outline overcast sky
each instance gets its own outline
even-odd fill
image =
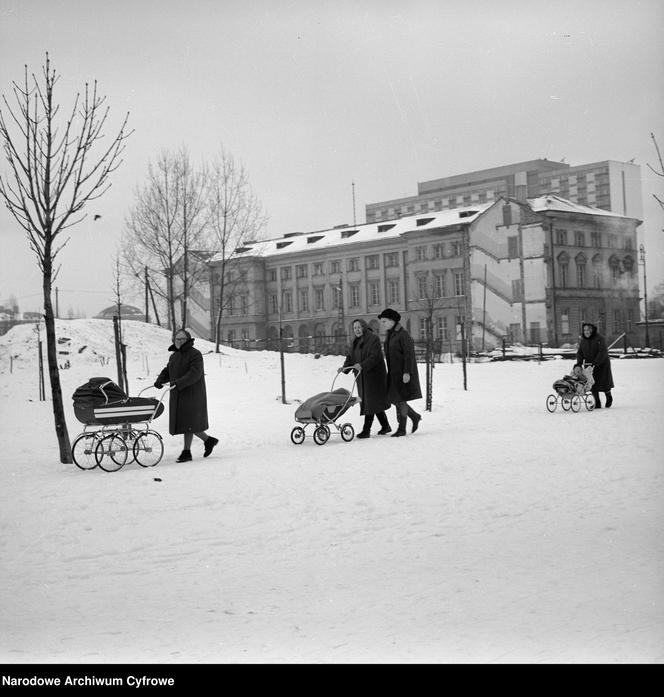
[[[222,145],[246,166],[255,192],[268,210],[270,237],[353,222],[353,181],[357,223],[365,222],[364,204],[416,194],[418,182],[541,157],[576,165],[610,159],[639,163],[643,179],[644,218],[639,241],[646,245],[649,289],[664,279],[664,216],[651,194],[664,195],[664,178],[655,176],[646,165],[659,168],[651,132],[664,151],[664,4],[659,0],[409,0],[292,0],[0,0],[0,91],[10,100],[12,80],[22,80],[24,65],[40,74],[46,50],[60,76],[58,99],[68,109],[86,81],[97,81],[111,108],[107,135],[114,135],[127,110],[135,132],[127,142],[124,165],[114,174],[112,189],[89,209],[90,218],[71,230],[71,240],[60,257],[60,314],[71,308],[91,316],[113,302],[112,261],[134,192],[161,151],[186,146],[195,160],[210,159]],[[4,208],[0,213],[0,304],[14,294],[22,311],[40,309],[41,276],[23,233]],[[8,172],[3,156],[0,171]]]

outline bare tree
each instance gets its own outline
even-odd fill
[[[657,155],[659,163],[659,171],[655,169],[648,163],[648,167],[650,168],[652,172],[661,177],[664,177],[664,165],[657,141],[653,133],[651,133],[651,138],[653,141],[654,145]],[[657,201],[661,208],[664,209],[664,200],[663,200],[655,194],[653,194],[653,198]]]
[[[241,282],[240,277],[233,283],[228,272],[241,246],[251,240],[257,240],[261,238],[267,219],[261,203],[255,195],[251,187],[247,171],[241,163],[236,162],[232,154],[222,146],[210,166],[208,196],[210,233],[212,238],[211,245],[216,252],[215,261],[219,262],[219,283],[213,301],[216,307],[215,338],[216,352],[219,352],[222,319],[224,312],[232,306],[237,290],[236,285]]]
[[[105,97],[99,96],[96,81],[91,86],[86,83],[83,94],[76,95],[72,109],[66,118],[59,118],[60,105],[54,95],[59,76],[51,66],[47,52],[40,80],[33,72],[30,76],[26,65],[23,84],[13,82],[14,106],[3,96],[4,111],[0,107],[0,135],[11,174],[0,178],[0,194],[11,214],[27,234],[29,243],[36,256],[42,275],[44,314],[47,342],[47,356],[55,425],[62,463],[72,463],[70,444],[65,418],[57,357],[54,312],[50,293],[59,269],[54,266],[57,255],[68,242],[63,233],[86,217],[85,204],[102,196],[110,186],[110,175],[121,165],[125,142],[132,132],[126,132],[128,113],[116,135],[109,141],[104,141],[104,130],[109,112]]]
[[[195,170],[185,147],[176,152],[163,151],[158,158],[155,165],[149,164],[146,184],[135,192],[135,203],[125,219],[123,240],[124,260],[128,270],[128,276],[133,279],[144,278],[146,265],[151,272],[152,286],[155,293],[166,302],[172,331],[178,326],[176,308],[176,297],[182,298],[179,321],[182,325],[186,325],[188,296],[200,272],[199,265],[189,263],[193,251],[205,248],[208,243],[204,236],[207,215],[205,195],[205,167]]]

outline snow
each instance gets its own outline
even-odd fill
[[[546,663],[664,663],[664,507],[661,391],[664,360],[614,361],[615,401],[612,410],[549,413],[544,406],[553,382],[570,369],[569,360],[470,363],[465,391],[461,363],[435,365],[432,412],[424,412],[424,399],[412,404],[425,415],[418,432],[396,440],[382,435],[346,443],[336,433],[321,447],[308,436],[300,446],[289,441],[298,401],[330,388],[341,358],[291,354],[285,356],[287,404],[282,404],[279,354],[228,350],[215,355],[213,343],[195,341],[205,356],[211,432],[222,440],[212,456],[203,460],[201,441],[194,441],[194,462],[176,464],[182,438],[169,436],[167,414],[153,422],[164,437],[165,456],[154,469],[128,464],[118,472],[86,471],[59,462],[47,377],[47,402],[38,399],[36,332],[25,324],[0,337],[0,399],[4,436],[0,481],[0,627],[0,660],[10,663]],[[71,440],[83,427],[73,416],[70,397],[76,387],[95,375],[116,378],[111,321],[75,320],[57,324],[62,360],[71,364],[60,372]],[[167,359],[170,336],[164,329],[135,322],[124,322],[130,394],[159,394],[150,386]],[[343,417],[359,430],[362,420],[356,405]],[[351,379],[341,375],[335,386],[351,386]]]

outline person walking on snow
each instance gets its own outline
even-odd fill
[[[188,331],[180,329],[175,333],[174,342],[168,350],[172,352],[167,365],[160,373],[153,386],[160,389],[169,382],[172,387],[169,402],[169,431],[171,435],[184,434],[184,449],[175,462],[192,461],[191,446],[194,434],[204,442],[204,457],[208,457],[219,441],[205,432],[208,426],[207,400],[202,353],[193,347],[194,340]]]
[[[408,332],[400,323],[401,316],[397,311],[388,308],[378,315],[382,328],[387,331],[384,343],[384,352],[387,364],[387,399],[395,405],[398,421],[398,429],[391,437],[406,436],[406,425],[408,416],[412,421],[412,434],[417,430],[422,417],[409,406],[407,402],[422,397],[413,340]]]
[[[378,435],[384,435],[392,431],[385,412],[390,406],[386,393],[386,370],[379,337],[372,330],[364,319],[356,319],[353,323],[352,327],[355,337],[351,345],[344,364],[337,372],[345,371],[351,367],[356,375],[358,392],[361,400],[361,409],[360,414],[365,416],[362,430],[356,435],[361,439],[370,437],[371,427],[376,416],[381,426]]]
[[[595,403],[595,409],[601,408],[599,396],[600,391],[605,393],[605,408],[611,408],[613,401],[611,390],[614,386],[608,349],[604,337],[599,334],[597,326],[589,322],[582,324],[582,334],[580,338],[576,359],[576,366],[591,365],[593,369],[593,375],[594,383],[591,390]]]

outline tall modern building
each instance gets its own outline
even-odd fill
[[[576,342],[582,321],[595,321],[610,341],[635,331],[639,316],[637,239],[638,217],[582,204],[551,193],[531,197],[511,196],[506,194],[483,202],[474,203],[347,226],[306,233],[289,233],[278,239],[247,243],[228,258],[219,255],[209,258],[209,286],[198,288],[201,305],[209,317],[208,327],[199,329],[199,335],[212,339],[222,297],[221,339],[236,346],[275,348],[281,334],[296,351],[319,351],[335,343],[342,350],[355,317],[365,318],[377,329],[377,315],[387,305],[399,311],[415,339],[424,339],[430,327],[439,352],[460,351],[462,336],[469,340],[471,350],[489,349],[508,342],[547,343],[552,346]],[[493,174],[481,180],[523,186],[517,172]],[[617,191],[626,205],[631,201],[631,185],[627,183]],[[604,191],[603,186],[594,187],[596,197]]]
[[[505,197],[523,200],[553,194],[577,203],[602,209],[638,219],[643,218],[640,166],[634,164],[614,161],[605,161],[575,166],[543,159],[537,159],[418,183],[416,195],[366,205],[366,222],[373,222],[467,206],[478,205]]]

